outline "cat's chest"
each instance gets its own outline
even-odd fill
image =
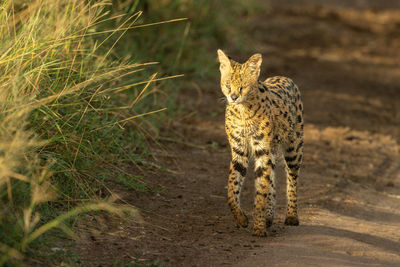
[[[249,117],[252,114],[235,112],[234,110],[229,110],[228,108],[226,116],[226,123],[229,127],[231,129],[237,134],[243,137],[248,138],[258,133],[262,121],[258,117],[249,119]]]

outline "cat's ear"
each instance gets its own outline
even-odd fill
[[[227,72],[230,69],[231,65],[230,60],[225,54],[222,50],[218,49],[217,51],[218,55],[218,57],[220,64],[220,70],[221,74],[223,74]]]
[[[250,57],[246,63],[248,66],[251,73],[256,75],[259,76],[260,72],[260,67],[262,62],[262,58],[261,54],[257,53]]]

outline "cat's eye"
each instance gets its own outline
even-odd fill
[[[243,88],[244,87],[240,87],[239,89],[239,93],[241,93]]]

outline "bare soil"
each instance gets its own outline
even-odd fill
[[[114,218],[93,216],[80,230],[79,256],[90,266],[127,266],[134,261],[137,265],[168,266],[400,266],[400,6],[399,1],[288,1],[272,1],[265,9],[269,11],[249,19],[252,26],[248,30],[255,39],[249,40],[246,53],[231,55],[244,60],[252,54],[248,51],[263,53],[262,77],[281,75],[290,77],[298,84],[303,96],[305,111],[305,154],[299,182],[300,227],[284,226],[285,198],[285,181],[281,171],[278,177],[278,202],[275,222],[264,239],[251,236],[251,229],[237,228],[226,202],[226,188],[230,153],[224,130],[224,105],[217,79],[214,87],[204,87],[198,83],[198,90],[190,89],[183,92],[180,100],[186,103],[187,109],[184,116],[165,126],[164,148],[153,148],[159,166],[167,166],[168,170],[149,173],[145,179],[161,186],[165,191],[158,193],[134,193],[116,185],[112,188],[122,199],[140,210],[142,220],[121,221]],[[242,196],[243,204],[250,216],[253,199],[253,174],[249,173]]]

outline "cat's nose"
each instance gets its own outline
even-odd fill
[[[236,94],[232,94],[231,97],[231,98],[234,102],[238,97]]]

